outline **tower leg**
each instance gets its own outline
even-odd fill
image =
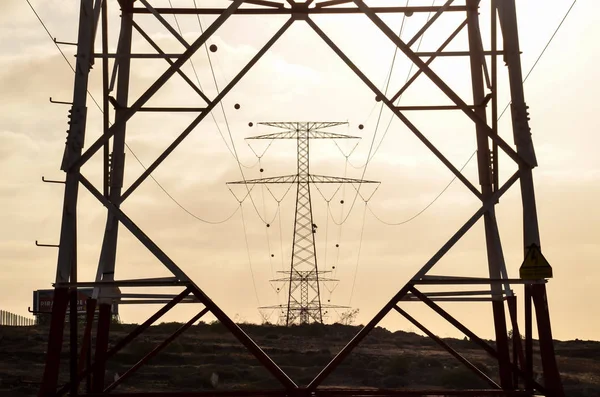
[[[44,397],[53,395],[56,390],[57,386],[60,364],[60,358],[62,346],[65,320],[69,294],[68,288],[56,288],[54,294],[48,341],[48,345],[46,357],[46,361],[39,396]]]
[[[542,362],[544,381],[544,385],[550,391],[549,397],[564,397],[565,395],[558,368],[556,360],[552,336],[548,305],[545,284],[535,284],[531,286],[532,298],[535,308],[538,331],[540,353]]]
[[[124,56],[119,58],[119,67],[116,100],[118,106],[115,112],[115,119],[118,124],[128,105],[130,66],[130,58],[132,37],[133,19],[132,8],[134,3],[130,0],[121,2],[122,12],[119,48],[118,52]],[[119,291],[113,288],[94,290],[94,296],[98,297],[99,309],[96,343],[95,357],[98,364],[94,371],[93,388],[94,392],[100,392],[104,389],[105,366],[105,356],[108,346],[108,336],[110,328],[112,302],[101,297],[107,293],[111,295],[118,295]],[[114,281],[119,222],[114,215],[108,212],[103,242],[98,266],[97,281]],[[120,205],[123,182],[125,156],[125,143],[126,123],[122,123],[114,134],[112,158],[110,169],[110,182],[109,199],[118,209]]]
[[[78,193],[80,168],[71,166],[81,155],[84,144],[87,110],[87,92],[89,73],[92,61],[93,43],[92,37],[94,23],[93,0],[80,0],[79,25],[77,47],[77,55],[72,105],[70,111],[70,123],[61,168],[66,174],[62,219],[56,277],[56,283],[77,282],[77,276],[76,247],[77,243],[76,234]],[[50,396],[55,393],[58,380],[67,307],[69,303],[69,288],[64,286],[57,286],[54,292],[53,305],[50,326],[47,352],[43,378],[39,393],[41,397]],[[71,360],[77,361],[76,354]],[[74,340],[75,346],[78,341]]]
[[[524,96],[516,13],[515,0],[505,0],[494,3],[497,9],[504,40],[505,60],[508,66],[511,96],[511,112],[514,138],[519,156],[525,161],[519,164],[522,203],[523,207],[523,230],[524,254],[534,244],[541,247],[533,181],[532,170],[537,164],[528,119],[527,107]],[[531,320],[531,299],[534,303],[536,311],[536,320],[538,324],[539,340],[546,388],[550,391],[552,397],[563,397],[564,393],[560,376],[556,363],[551,332],[545,285],[526,285],[526,316]],[[531,367],[531,341],[527,340],[527,365]],[[531,338],[530,324],[526,324],[527,339]]]
[[[517,300],[515,295],[507,297],[507,305],[509,312],[512,328],[513,361],[516,367],[523,371],[525,370],[524,365],[525,361],[523,351],[520,329],[518,325],[517,308]],[[518,388],[518,373],[515,369],[513,380],[515,388]]]
[[[483,106],[485,98],[483,72],[484,64],[484,57],[479,27],[478,6],[479,0],[467,0],[468,9],[468,28],[473,97],[474,103],[477,107],[475,112],[482,120],[486,120],[486,111]],[[505,313],[503,298],[502,285],[492,282],[491,287],[493,299],[492,306],[501,385],[503,389],[508,390],[513,389],[512,374]],[[502,270],[505,266],[500,239],[498,234],[494,208],[492,207],[484,216],[484,221],[486,240],[488,263],[490,277],[498,279],[502,277]],[[491,172],[492,170],[489,139],[478,124],[476,128],[477,136],[478,164],[479,180],[481,187],[483,201],[488,200],[493,195]]]
[[[99,304],[98,326],[96,340],[95,361],[96,365],[93,372],[92,391],[100,394],[104,389],[106,361],[106,353],[108,350],[109,334],[111,315],[111,305],[105,304]]]

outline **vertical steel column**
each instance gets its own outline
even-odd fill
[[[103,132],[106,134],[110,126],[109,97],[110,90],[109,71],[109,60],[107,56],[102,59],[102,75],[103,93],[102,108],[104,109],[103,116]],[[105,197],[109,198],[110,187],[110,149],[109,142],[106,142],[103,147],[103,193]],[[101,11],[102,50],[103,55],[109,53],[108,46],[108,0],[102,0]],[[118,58],[115,59],[115,65],[118,61]]]
[[[523,225],[524,255],[533,244],[541,247],[533,181],[532,170],[537,164],[528,119],[528,108],[525,101],[522,80],[523,82],[518,35],[515,0],[504,0],[496,4],[503,35],[505,58],[508,67],[511,97],[511,113],[514,138],[518,153],[528,164],[521,162],[519,166],[521,193],[523,209]],[[548,308],[547,304],[545,283],[538,286],[531,286],[531,296],[535,304],[538,327],[539,341],[545,381],[550,383],[544,385],[549,389],[553,396],[564,397],[564,391],[556,362]]]
[[[525,333],[525,359],[524,368],[526,376],[525,383],[525,389],[529,392],[533,392],[533,351],[532,328],[532,313],[531,290],[531,285],[525,283],[524,290],[524,295]]]
[[[69,376],[71,381],[70,396],[74,397],[78,395],[78,390],[79,382],[77,382],[78,368],[78,323],[77,302],[78,298],[77,293],[77,288],[73,287],[70,292],[70,302],[69,304],[70,308],[69,319],[70,333],[69,356]],[[76,269],[76,265],[71,268]]]
[[[484,57],[479,27],[478,6],[479,0],[467,0],[467,15],[472,89],[476,115],[483,120],[487,119],[484,103],[485,99],[483,71],[484,65]],[[501,384],[503,389],[508,390],[513,389],[510,365],[510,359],[504,303],[502,299],[502,285],[492,282],[491,287],[493,299],[492,305]],[[488,262],[490,278],[498,279],[502,278],[501,269],[505,267],[493,205],[484,215],[484,220]],[[478,123],[476,127],[477,139],[477,151],[479,180],[484,203],[493,195],[492,182],[492,172],[491,155],[488,137]]]
[[[127,111],[128,102],[131,59],[131,48],[133,23],[133,0],[121,1],[122,12],[120,34],[120,40],[118,48],[119,62],[117,90],[116,97],[115,121],[117,125],[113,139],[113,145],[112,160],[110,164],[110,174],[109,199],[118,209],[120,206],[124,172],[126,123],[118,123]],[[103,242],[98,267],[98,281],[113,281],[114,277],[118,234],[119,221],[112,213],[108,212]],[[99,310],[96,352],[96,362],[104,363],[103,357],[108,347],[108,334],[110,327],[112,302],[104,300],[102,296],[108,293],[112,295],[120,291],[113,289],[107,291],[102,289],[94,291],[94,296],[98,295]],[[101,392],[104,387],[104,365],[100,364],[96,368],[94,375],[93,387],[96,392]],[[108,32],[103,32],[104,37]],[[105,109],[105,114],[110,110]]]
[[[515,295],[507,297],[507,305],[509,312],[512,328],[513,362],[518,369],[524,370],[524,362],[525,362],[521,337],[517,314],[517,299]],[[515,368],[513,378],[515,388],[518,389],[518,372]]]
[[[534,304],[539,337],[539,346],[542,363],[544,380],[544,385],[552,392],[551,397],[564,397],[564,392],[562,382],[559,373],[552,339],[550,319],[545,284],[536,284],[531,285],[532,293],[532,299]]]
[[[76,258],[76,222],[80,167],[70,166],[80,158],[84,144],[87,110],[87,92],[89,73],[91,66],[93,47],[92,38],[94,22],[93,7],[93,0],[80,0],[80,9],[78,38],[73,97],[67,139],[62,161],[61,169],[66,172],[66,177],[56,278],[56,282],[76,282],[77,269]],[[39,396],[48,396],[54,394],[57,385],[62,347],[65,318],[69,297],[69,288],[55,288],[44,375],[40,387]]]

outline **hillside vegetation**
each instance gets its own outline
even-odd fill
[[[120,391],[183,391],[196,390],[261,389],[278,388],[278,384],[222,325],[201,323],[192,327],[119,387]],[[413,333],[376,328],[323,385],[332,386],[436,389],[486,388],[485,384],[432,340]],[[305,386],[358,331],[360,327],[339,325],[309,325],[286,328],[278,326],[242,324],[243,328],[297,384]],[[42,374],[47,340],[47,329],[42,327],[0,327],[0,396],[35,396]],[[568,397],[600,397],[600,341],[556,341],[557,358]],[[152,327],[109,361],[107,383],[122,374],[148,352],[181,326],[175,322]],[[497,367],[493,360],[476,345],[467,340],[444,339],[492,378],[496,380]],[[111,342],[115,342],[132,330],[134,325],[117,324],[112,327]],[[66,350],[60,379],[66,382],[68,374]]]

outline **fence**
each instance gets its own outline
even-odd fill
[[[35,319],[22,316],[2,310],[0,310],[0,325],[11,326],[31,326],[36,324]]]

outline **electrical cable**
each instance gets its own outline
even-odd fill
[[[549,39],[541,52],[532,66],[529,70],[522,82],[524,84],[532,73],[536,67],[549,46],[560,29],[573,8],[577,0],[574,0]],[[384,224],[392,226],[396,226],[405,224],[413,220],[419,216],[435,203],[457,178],[455,175],[451,180],[431,202],[415,215],[403,221],[396,223],[392,223],[384,221],[373,212],[370,206],[369,210],[374,217],[379,221]],[[509,102],[497,119],[498,122],[501,119],[512,102]],[[467,161],[459,171],[462,171],[471,160],[477,151],[474,151]]]
[[[226,222],[232,218],[238,210],[237,208],[228,216],[222,220],[218,221],[213,221],[201,218],[190,211],[172,196],[152,174],[148,175],[164,193],[178,206],[184,211],[195,219],[204,223],[216,225],[217,224],[221,224]],[[43,21],[29,0],[26,1],[51,40],[55,45],[67,64],[74,73],[75,71],[74,67],[71,64],[61,48],[54,40],[51,34]],[[127,143],[125,141],[125,146],[145,171],[147,168]],[[102,114],[105,112],[89,90],[86,91],[88,95]]]
[[[373,159],[379,150],[390,128],[393,121],[396,117],[396,114],[392,114],[386,128],[381,139],[378,144],[372,156],[368,157],[364,164],[361,166],[356,166],[350,162],[351,166],[356,169],[361,169],[366,166],[367,163]],[[411,62],[404,85],[408,82],[411,76],[412,71],[414,67],[414,63]],[[425,34],[422,34],[419,38],[416,51],[417,53],[420,49]],[[395,106],[398,106],[403,95],[402,93],[396,101]],[[429,21],[432,15],[432,12],[428,12],[427,22]],[[431,6],[434,6],[436,0],[433,0]],[[399,47],[395,47],[395,55],[397,52]],[[383,103],[380,108],[383,109]],[[386,93],[387,95],[387,88]]]
[[[265,234],[267,242],[268,251],[269,255],[268,254],[272,278],[275,278],[275,274],[273,264],[271,246],[269,234],[269,227],[265,228]],[[266,219],[267,217],[266,206],[265,194],[264,190],[265,184],[261,185],[261,191],[263,211],[263,215]],[[259,157],[259,167],[262,167]],[[275,219],[274,217],[273,222]]]
[[[364,179],[370,160],[376,138],[379,125],[383,109],[383,103],[380,111],[371,143],[369,149],[366,162],[363,169],[362,174],[360,180]],[[359,183],[359,186],[356,194],[353,199],[349,209],[346,215],[341,217],[342,219],[340,225],[346,222],[351,214],[356,202],[359,195],[362,184]],[[397,54],[398,47],[396,46],[390,69],[389,76],[386,86],[385,91],[386,95],[391,80],[391,76],[393,68]],[[406,16],[404,13],[400,29],[399,36],[401,36],[404,26]],[[406,6],[408,6],[410,0],[406,0]],[[348,160],[346,157],[346,169],[347,167]],[[333,219],[332,219],[334,223],[339,224]],[[343,212],[343,205],[342,210]]]
[[[280,249],[281,265],[282,271],[285,271],[284,259],[283,250],[283,241],[282,234],[281,215],[281,210],[279,210],[278,213],[279,236],[280,238]],[[280,203],[277,204],[280,206]]]
[[[231,143],[235,160],[237,161],[239,170],[242,178],[244,182],[244,186],[249,189],[246,182],[246,178],[243,171],[243,165],[239,159],[239,157],[232,135],[228,120],[222,101],[218,102],[220,104]],[[214,69],[208,49],[206,42],[205,41],[204,45],[206,53],[208,58],[212,76],[217,92],[220,93]],[[254,200],[250,194],[249,196],[250,201],[256,213],[263,223],[268,224],[272,223],[264,219],[260,213]],[[198,13],[197,18],[201,34],[205,33]],[[194,7],[197,8],[196,0],[192,0],[194,1]]]
[[[363,213],[361,230],[358,248],[356,265],[355,267],[353,281],[350,296],[348,306],[351,306],[351,304],[354,292],[358,271],[360,261],[360,257],[362,245],[365,226],[366,215],[367,205],[367,201],[364,201],[365,205]]]
[[[255,167],[257,163],[249,166],[244,164],[236,157],[235,153],[231,149],[226,139],[221,130],[212,110],[211,110],[210,114],[221,137],[231,155],[245,168],[251,168]],[[192,59],[190,57],[190,64],[197,81],[199,87],[201,91],[205,91],[204,90],[201,83],[195,66]],[[178,20],[177,15],[174,14],[173,16],[179,33],[182,38],[183,34]],[[205,42],[204,46],[208,56],[209,62],[211,65],[212,70],[212,65],[210,56],[208,54],[207,44]],[[172,9],[173,7],[172,2],[173,1],[169,0],[169,4]],[[222,108],[223,114],[224,111],[222,102],[219,102]],[[201,28],[201,33],[203,33],[202,26]]]
[[[251,258],[248,239],[245,219],[243,210],[242,203],[240,203],[241,215],[242,222],[244,234],[246,250],[247,251],[248,261],[249,266],[253,285],[256,298],[257,302],[257,306],[261,307],[257,289]]]
[[[562,19],[550,38],[537,58],[533,65],[528,72],[523,80],[523,84],[525,83],[533,71],[544,54],[563,24],[573,8],[577,0],[574,0]],[[506,106],[500,115],[499,120],[513,102],[511,100]]]
[[[394,223],[387,222],[383,220],[374,213],[370,206],[367,206],[372,215],[379,221],[385,225],[394,226],[402,225],[407,223],[413,220],[422,214],[434,204],[445,192],[452,184],[457,178],[455,175],[451,180],[433,200],[417,213],[411,217],[405,220],[400,222]],[[477,152],[478,151],[474,151],[469,158],[459,170],[460,173],[468,164]]]

